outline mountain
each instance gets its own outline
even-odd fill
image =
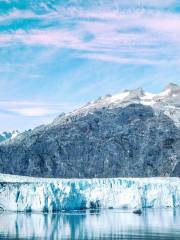
[[[128,90],[113,96],[107,95],[87,104],[84,106],[67,114],[62,114],[54,120],[51,124],[39,126],[33,130],[20,134],[16,138],[0,143],[0,172],[21,175],[44,177],[80,178],[103,177],[141,177],[164,176],[180,176],[180,86],[172,83],[170,83],[160,94],[153,94],[145,92],[140,88],[133,90]]]
[[[19,131],[17,130],[15,130],[11,132],[4,132],[0,134],[0,142],[1,142],[11,139],[15,138],[19,133]]]

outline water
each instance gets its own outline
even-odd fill
[[[66,213],[43,214],[41,213],[18,213],[2,212],[0,216],[0,239],[87,239],[148,239],[167,240],[180,239],[180,209],[148,209],[141,215],[135,215],[129,210],[124,211],[120,210],[85,211],[72,212]]]

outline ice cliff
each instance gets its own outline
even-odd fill
[[[23,177],[0,174],[0,206],[1,210],[18,211],[51,211],[76,210],[90,208],[94,209],[103,208],[141,208],[153,208],[176,207],[180,206],[180,178],[115,178],[75,179],[55,179]]]

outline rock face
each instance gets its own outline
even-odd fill
[[[32,131],[22,133],[12,140],[0,144],[0,172],[14,174],[31,176],[72,178],[111,177],[140,177],[163,176],[180,176],[180,86],[173,84],[169,84],[162,93],[156,95],[147,93],[140,89],[124,92],[114,96],[108,95],[95,101],[90,103],[83,107],[68,114],[63,114],[56,118],[52,124],[38,127]]]

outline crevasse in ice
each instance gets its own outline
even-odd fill
[[[76,210],[90,208],[152,208],[175,207],[180,206],[180,178],[122,178],[92,179],[47,179],[15,176],[3,174],[0,174],[0,208],[4,210],[15,211],[51,211],[72,210]]]

